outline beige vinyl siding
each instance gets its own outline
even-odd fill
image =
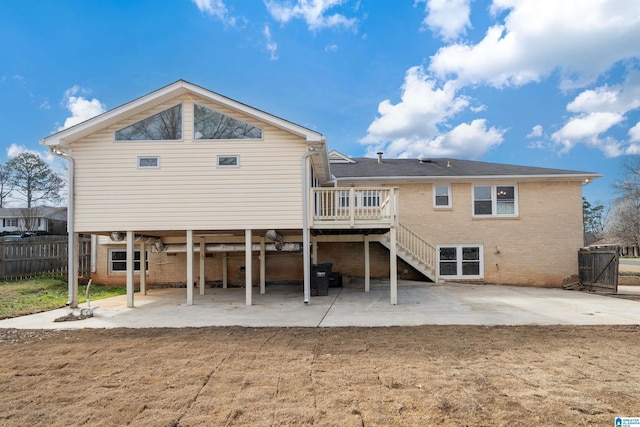
[[[72,155],[76,161],[75,218],[76,232],[105,232],[119,230],[217,230],[275,228],[301,228],[302,222],[301,157],[308,147],[302,138],[203,100],[195,99],[198,103],[263,129],[263,140],[216,140],[192,141],[193,119],[193,97],[185,97],[171,101],[77,142],[72,145]],[[183,104],[183,141],[139,141],[113,142],[114,131],[179,103]],[[137,169],[137,156],[160,156],[160,167],[156,169]],[[241,166],[232,168],[217,168],[217,155],[238,155]]]

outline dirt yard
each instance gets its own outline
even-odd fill
[[[135,426],[273,426],[292,425],[345,426],[499,426],[586,425],[613,426],[615,416],[640,416],[640,326],[602,327],[446,327],[429,326],[408,328],[345,328],[329,329],[273,328],[122,329],[108,330],[49,331],[0,330],[0,426],[48,425]]]

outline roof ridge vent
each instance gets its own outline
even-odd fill
[[[429,157],[420,156],[418,159],[419,163],[431,163],[432,161],[433,160]]]

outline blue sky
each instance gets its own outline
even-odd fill
[[[50,160],[37,141],[51,133],[118,106],[175,81],[183,79],[327,135],[329,147],[355,157],[383,151],[386,157],[448,157],[597,172],[606,176],[583,188],[588,201],[608,203],[615,197],[610,184],[622,178],[621,161],[640,152],[640,4],[638,0],[391,0],[177,0],[169,2],[152,0],[95,2],[82,0],[3,0],[0,4],[0,163],[24,150],[37,151]]]

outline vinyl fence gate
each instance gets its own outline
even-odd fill
[[[617,293],[619,266],[619,248],[616,246],[604,248],[583,248],[579,250],[578,258],[579,262],[579,275],[581,288],[590,291],[606,293]]]

